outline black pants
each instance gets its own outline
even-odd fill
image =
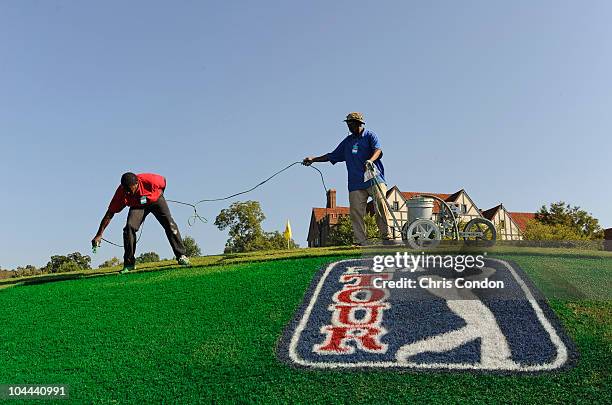
[[[185,254],[185,249],[178,227],[172,217],[165,199],[162,194],[157,201],[140,207],[134,207],[130,208],[127,219],[127,223],[123,231],[124,249],[124,266],[135,266],[136,234],[149,213],[153,214],[164,229],[175,256],[178,258]]]

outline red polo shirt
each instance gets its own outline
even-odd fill
[[[127,196],[121,184],[117,189],[108,207],[108,211],[114,214],[119,213],[125,206],[134,207],[138,207],[157,201],[166,187],[166,179],[161,175],[150,173],[144,173],[140,174],[137,174],[138,182],[138,191],[133,195]]]

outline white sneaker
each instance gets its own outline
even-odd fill
[[[183,255],[182,256],[178,258],[178,264],[185,266],[189,266],[190,264],[189,258],[187,256]]]

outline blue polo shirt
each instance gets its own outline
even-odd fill
[[[335,150],[327,155],[331,163],[345,162],[348,174],[348,188],[349,192],[359,190],[366,189],[374,185],[373,179],[367,182],[363,182],[365,170],[365,163],[373,154],[376,149],[382,149],[380,142],[376,134],[372,130],[365,129],[360,136],[349,135],[339,144]],[[382,156],[373,163],[381,174],[379,181],[384,182],[384,167],[381,160]]]

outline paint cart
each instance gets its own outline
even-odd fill
[[[369,162],[366,169],[366,177],[373,180],[378,191],[378,195],[383,197],[384,202],[387,206],[393,222],[393,228],[400,232],[404,243],[414,249],[434,248],[443,240],[464,240],[466,244],[486,247],[491,246],[495,243],[497,234],[494,224],[490,221],[481,217],[473,218],[464,225],[460,222],[461,208],[459,204],[447,202],[437,196],[424,194],[415,196],[406,202],[408,210],[408,220],[401,225],[389,203],[382,192],[376,167]],[[437,215],[433,216],[433,209],[437,202],[439,209]],[[463,229],[459,229],[460,225]]]

